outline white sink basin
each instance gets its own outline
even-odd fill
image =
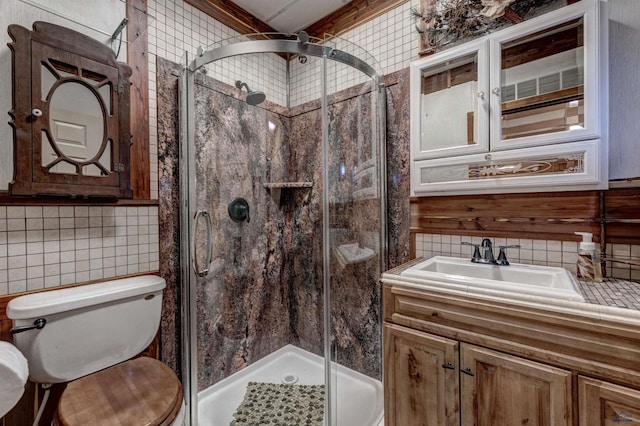
[[[558,299],[585,302],[578,288],[578,284],[572,275],[564,268],[529,265],[512,263],[508,266],[502,266],[473,263],[468,259],[440,256],[436,256],[417,264],[401,272],[402,276],[467,286],[468,291],[484,289],[511,293],[519,295],[527,295],[547,297]]]

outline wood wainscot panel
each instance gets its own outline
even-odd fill
[[[631,188],[627,189],[612,189],[605,191],[603,199],[606,234],[606,241],[610,243],[629,244],[640,245],[640,188]]]
[[[436,197],[412,197],[410,203],[410,258],[416,257],[416,234],[420,233],[508,238],[522,238],[570,241],[580,241],[580,237],[573,232],[592,232],[595,242],[600,242],[600,249],[604,254],[606,243],[640,245],[640,188],[614,188],[606,191],[558,192],[519,194],[468,195]]]
[[[601,205],[598,191],[585,191],[583,192],[563,192],[508,194],[478,195],[435,197],[411,197],[411,232],[459,235],[470,235],[502,237],[511,237],[516,235],[520,238],[568,240],[578,241],[575,231],[590,232],[594,234],[594,240],[599,242],[601,233]]]

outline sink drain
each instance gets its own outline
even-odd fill
[[[296,375],[288,374],[284,376],[283,376],[281,380],[282,383],[285,384],[293,384],[297,383],[299,379]]]

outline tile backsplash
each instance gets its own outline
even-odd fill
[[[539,240],[512,238],[499,238],[489,237],[492,241],[494,246],[507,245],[521,245],[520,249],[515,248],[507,249],[507,257],[510,262],[558,267],[562,267],[575,274],[578,248],[578,241]],[[471,258],[474,248],[460,244],[464,241],[479,245],[484,237],[417,233],[416,238],[416,256],[427,258],[438,255]],[[623,279],[640,280],[640,267],[616,262],[606,262],[607,276]],[[640,260],[640,245],[606,244],[606,255],[620,260]],[[497,256],[498,250],[494,250]]]
[[[159,247],[158,206],[25,206],[0,206],[0,295],[17,293],[87,281],[159,270]]]

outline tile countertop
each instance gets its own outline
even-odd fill
[[[578,280],[580,290],[587,303],[636,310],[640,310],[640,282],[630,281],[614,278],[605,278],[603,283],[598,283]]]

